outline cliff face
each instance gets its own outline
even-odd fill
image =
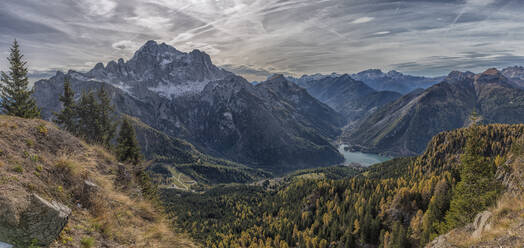
[[[40,120],[30,120],[4,116],[0,117],[0,240],[20,247],[26,247],[31,245],[57,247],[80,247],[84,244],[89,244],[95,247],[167,247],[180,246],[193,247],[192,241],[171,232],[161,214],[142,193],[139,181],[135,176],[139,171],[129,166],[117,163],[114,157],[102,148],[88,145],[67,133],[57,129],[53,124]]]

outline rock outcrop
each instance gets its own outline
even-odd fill
[[[479,239],[484,231],[488,231],[491,229],[492,213],[489,211],[483,211],[476,216],[472,225],[473,230],[474,230],[472,234],[472,238]]]
[[[0,211],[0,240],[21,246],[29,244],[47,246],[56,239],[67,223],[72,210],[64,205],[55,201],[49,202],[36,194],[32,194],[23,199],[12,201],[7,197],[0,198],[1,213]]]

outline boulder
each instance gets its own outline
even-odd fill
[[[50,202],[35,194],[31,194],[26,201],[13,202],[2,202],[0,204],[14,211],[7,211],[3,212],[0,221],[0,240],[20,246],[24,247],[30,244],[46,246],[56,240],[60,233],[67,223],[70,215],[71,211],[68,207],[55,201]]]
[[[94,203],[94,202],[98,196],[100,190],[99,186],[92,182],[87,180],[84,180],[82,192],[82,194],[80,198],[80,202],[84,208],[89,208],[93,207]]]
[[[474,220],[473,225],[474,230],[472,234],[472,238],[479,239],[484,231],[487,231],[491,229],[491,227],[492,213],[488,211],[484,211],[476,215]]]
[[[448,236],[446,235],[441,235],[434,239],[433,241],[426,245],[426,248],[455,248],[458,247],[452,244],[448,241]]]

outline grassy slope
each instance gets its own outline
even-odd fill
[[[170,187],[177,184],[179,175],[188,177],[200,184],[207,185],[225,183],[246,183],[272,176],[267,172],[262,170],[250,168],[241,164],[226,160],[217,158],[201,153],[191,144],[183,140],[171,137],[145,124],[136,118],[130,117],[131,120],[137,132],[137,137],[142,147],[142,150],[147,159],[154,161],[150,168],[154,173],[156,182],[163,186]]]
[[[57,129],[53,124],[40,120],[29,120],[4,116],[0,116],[0,196],[5,197],[13,202],[24,201],[29,194],[36,193],[46,199],[61,202],[73,210],[67,225],[56,242],[50,247],[81,247],[81,240],[93,240],[93,247],[101,247],[105,245],[109,247],[197,247],[186,238],[171,231],[160,210],[155,207],[153,203],[141,196],[139,188],[134,180],[127,181],[125,185],[117,186],[116,181],[118,164],[113,156],[100,147],[88,145],[67,133]],[[83,180],[90,180],[101,187],[100,197],[96,198],[92,207],[86,209],[78,206]]]

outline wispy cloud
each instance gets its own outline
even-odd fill
[[[509,63],[524,64],[524,22],[524,2],[508,0],[454,0],[438,1],[416,0],[405,1],[329,0],[173,0],[79,0],[67,1],[1,0],[0,8],[0,56],[5,57],[10,42],[15,38],[19,40],[33,70],[43,71],[56,68],[86,70],[98,61],[105,62],[119,58],[130,58],[136,49],[147,40],[154,39],[168,43],[183,51],[198,49],[211,54],[213,62],[252,79],[261,79],[274,72],[309,73],[354,72],[368,68],[397,69],[419,74],[445,74],[454,69],[474,70],[483,66],[490,67]],[[5,60],[0,58],[0,71],[6,68]]]
[[[352,21],[352,23],[357,24],[366,23],[371,21],[374,20],[374,17],[361,17],[359,18],[358,18]]]

